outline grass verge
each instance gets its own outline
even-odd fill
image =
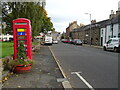
[[[2,42],[2,58],[6,56],[9,56],[13,54],[13,42]]]

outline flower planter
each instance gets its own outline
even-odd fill
[[[33,65],[29,64],[27,65],[17,65],[13,68],[13,72],[18,73],[30,72],[30,70],[32,66]]]

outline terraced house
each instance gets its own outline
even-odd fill
[[[90,24],[88,25],[83,26],[76,28],[72,30],[71,30],[70,34],[71,32],[70,36],[71,35],[70,37],[73,39],[79,39],[83,41],[83,43],[88,44],[95,45],[99,45],[103,46],[103,44],[107,42],[110,38],[120,37],[120,9],[118,9],[118,12],[117,10],[115,15],[113,11],[112,10],[110,16],[108,17],[110,18],[99,22],[91,22],[91,26]]]
[[[117,12],[116,10],[116,14],[112,13],[110,16],[110,18],[106,26],[106,27],[101,28],[100,35],[100,40],[101,44],[99,45],[102,45],[106,42],[111,38],[113,38],[120,37],[120,10],[118,10]]]

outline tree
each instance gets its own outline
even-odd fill
[[[7,27],[4,33],[10,33],[11,35],[12,31],[12,23],[11,25],[12,20],[19,18],[25,18],[30,19],[32,23],[31,22],[32,28],[32,36],[39,35],[40,32],[45,32],[52,31],[54,30],[53,25],[53,23],[52,23],[50,18],[47,16],[47,12],[39,2],[34,3],[36,2],[5,2],[4,1],[2,10],[3,18],[3,22],[4,20],[7,24]]]
[[[63,31],[61,38],[61,39],[65,39],[66,37],[64,32]]]

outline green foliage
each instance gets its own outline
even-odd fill
[[[40,44],[38,41],[34,40],[33,39],[32,46],[34,47],[36,45]]]
[[[33,64],[33,60],[29,60],[26,55],[25,51],[25,47],[23,42],[21,41],[19,44],[18,49],[17,47],[18,52],[17,55],[17,59],[15,61],[14,59],[12,63],[14,63],[16,65],[24,65]]]
[[[66,37],[65,33],[63,31],[61,38],[61,39],[65,39]]]
[[[20,59],[14,60],[10,58],[9,59],[5,58],[6,59],[2,59],[2,64],[4,68],[4,70],[10,70],[14,68],[12,67],[15,67],[17,65],[25,65],[25,66],[29,65],[33,65],[34,63],[34,61],[33,60],[29,60],[25,59],[27,60]]]
[[[2,7],[3,21],[5,21],[7,23],[7,27],[6,30],[3,30],[3,33],[8,33],[12,34],[12,20],[19,18],[25,18],[30,19],[32,23],[31,22],[32,28],[32,36],[38,35],[41,31],[42,32],[54,31],[53,25],[50,18],[47,16],[47,12],[39,2],[4,2],[2,6],[3,8]]]
[[[29,65],[29,64],[33,65],[34,63],[34,61],[33,60],[23,59],[18,59],[16,60],[11,60],[11,62],[9,64],[13,66],[18,65]]]
[[[18,50],[17,57],[19,59],[26,59],[27,58],[25,52],[25,48],[23,42],[20,42],[18,47],[17,50]]]

